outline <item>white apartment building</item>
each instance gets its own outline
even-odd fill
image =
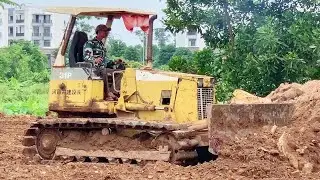
[[[180,32],[176,34],[175,39],[176,43],[176,47],[184,47],[189,49],[192,51],[201,50],[205,47],[206,47],[204,39],[202,38],[201,37],[200,33],[199,33],[196,31],[191,31],[189,30],[185,32]]]
[[[49,66],[51,66],[54,59],[52,52],[59,47],[61,41],[63,36],[64,30],[68,22],[69,17],[68,15],[56,14],[45,12],[41,9],[33,7],[23,5],[19,7],[0,9],[0,47],[8,46],[15,40],[24,40],[31,41],[35,44],[39,46],[43,53],[47,55],[48,59]]]

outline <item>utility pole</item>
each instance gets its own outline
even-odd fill
[[[147,46],[146,48],[147,44],[146,46],[147,39],[146,38],[146,33],[143,33],[143,64],[145,64],[146,52],[147,52],[146,50]]]
[[[141,39],[142,45],[143,43],[142,48],[142,62],[144,65],[145,57],[145,50],[144,46],[145,42],[144,43],[144,39],[145,38]]]
[[[138,36],[138,37],[140,40],[142,44],[142,60],[141,60],[143,64],[145,63],[146,55],[146,47],[147,39],[146,39],[147,37],[145,32],[139,30],[134,33]]]
[[[142,62],[144,66],[145,62],[146,54],[146,47],[147,49],[146,45],[147,47],[146,43],[147,41],[146,37],[147,39],[146,33],[143,33],[142,36],[143,36],[141,40],[142,44],[143,44],[142,47]]]

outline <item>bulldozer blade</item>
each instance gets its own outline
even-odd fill
[[[209,150],[211,153],[216,154],[223,141],[223,137],[229,137],[234,135],[237,133],[244,133],[246,129],[268,125],[273,125],[282,126],[286,125],[290,123],[294,108],[294,104],[290,103],[266,103],[262,104],[238,104],[216,105],[209,105],[207,108],[208,116]]]

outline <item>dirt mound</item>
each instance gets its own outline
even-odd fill
[[[275,178],[291,178],[295,175],[292,174],[295,170],[289,163],[283,155],[279,151],[277,147],[277,140],[281,134],[281,129],[274,133],[271,132],[272,126],[263,126],[265,127],[241,130],[233,136],[229,136],[229,138],[224,138],[223,146],[221,146],[219,157],[221,162],[231,162],[236,164],[240,164],[239,171],[235,172],[236,174],[248,177],[261,178],[266,178],[270,177]]]
[[[219,107],[215,107],[213,115],[215,115],[214,120],[213,127],[216,138],[214,145],[219,150],[219,163],[234,167],[235,163],[240,167],[244,166],[246,168],[240,168],[232,174],[243,176],[257,178],[287,178],[285,179],[299,178],[320,173],[320,80],[314,80],[303,84],[291,83],[293,84],[286,83],[282,84],[265,98],[270,99],[274,103],[293,103],[293,109],[291,119],[284,121],[290,123],[276,126],[256,118],[256,116],[272,120],[275,118],[266,117],[263,109],[259,112],[238,107],[234,105],[230,105],[230,114],[219,111]],[[256,109],[264,104],[251,105]],[[224,118],[217,118],[222,114]],[[248,127],[247,121],[251,123]]]
[[[296,99],[297,98],[303,94],[304,94],[304,91],[302,89],[302,85],[300,84],[294,83],[290,84],[286,83],[282,83],[277,89],[273,91],[267,96],[266,97],[270,99],[271,99],[272,102],[294,102]]]
[[[284,154],[289,158],[291,165],[298,169],[303,171],[310,172],[319,171],[320,167],[320,80],[313,80],[306,83],[302,85],[296,84],[288,84],[282,85],[276,90],[269,95],[269,98],[278,102],[295,102],[295,110],[293,116],[293,123],[289,126],[282,136],[284,143],[280,145]]]

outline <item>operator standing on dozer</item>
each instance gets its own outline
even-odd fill
[[[94,64],[95,69],[94,70],[97,75],[102,77],[104,82],[104,99],[108,101],[110,101],[117,100],[117,96],[112,92],[109,89],[108,77],[108,73],[111,73],[116,70],[114,70],[109,67],[122,62],[121,61],[121,60],[116,61],[115,63],[111,61],[112,62],[106,62],[105,56],[106,52],[103,41],[102,40],[107,37],[109,31],[110,33],[111,29],[112,28],[108,28],[105,24],[100,24],[95,28],[96,37],[91,40],[87,41],[84,45],[84,49],[83,51],[84,57],[84,61]],[[117,76],[115,78],[116,83],[114,84],[119,85],[121,77]]]

